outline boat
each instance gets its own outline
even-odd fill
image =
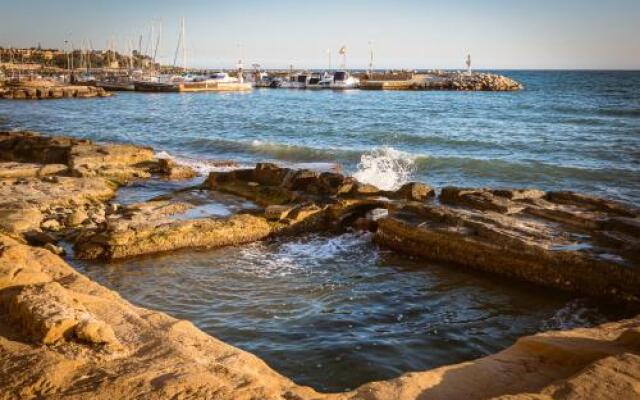
[[[135,91],[148,92],[179,92],[179,83],[174,82],[170,81],[136,81],[133,83]]]
[[[303,73],[290,76],[288,81],[283,82],[282,87],[293,89],[305,89],[307,85],[309,78],[308,74]]]
[[[306,86],[307,89],[324,89],[328,88],[331,82],[333,77],[329,73],[326,72],[322,73],[313,73],[310,78]]]
[[[352,76],[349,72],[345,71],[337,71],[333,73],[333,78],[328,87],[335,90],[341,90],[354,89],[359,87],[359,79]]]
[[[240,71],[238,78],[230,77],[226,72],[218,72],[205,76],[193,76],[188,79],[178,83],[178,92],[185,92],[210,91],[242,91],[251,90],[252,86],[250,82],[244,82]]]
[[[108,77],[104,79],[96,81],[95,85],[104,89],[108,91],[131,91],[135,90],[134,81],[128,76],[115,76],[113,77]]]

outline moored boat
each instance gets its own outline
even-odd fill
[[[336,90],[342,90],[355,89],[359,87],[359,79],[352,76],[349,72],[345,71],[337,71],[333,73],[333,78],[329,85],[330,88]]]

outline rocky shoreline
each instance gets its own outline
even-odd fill
[[[145,202],[122,206],[112,201],[119,187],[140,179],[193,179],[197,174],[188,167],[156,158],[153,149],[124,144],[103,144],[67,137],[49,137],[30,132],[0,132],[0,398],[132,398],[327,399],[612,398],[636,398],[640,367],[640,317],[590,328],[545,333],[522,338],[509,349],[485,358],[423,372],[408,373],[391,380],[366,384],[349,393],[323,394],[295,384],[256,357],[202,333],[190,323],[132,305],[118,295],[75,271],[60,257],[66,244],[72,245],[76,258],[109,260],[188,248],[225,246],[309,232],[340,232],[346,229],[369,230],[377,243],[397,252],[586,295],[635,309],[640,299],[640,210],[631,205],[572,192],[547,192],[535,189],[433,188],[423,183],[411,182],[394,191],[384,191],[339,173],[286,168],[265,162],[253,168],[213,172],[196,184]],[[256,205],[223,218],[203,217],[189,214],[197,206],[184,199],[187,193],[217,190],[250,201]]]
[[[84,98],[107,97],[112,94],[99,87],[94,86],[72,85],[56,85],[44,84],[40,85],[36,84],[25,84],[14,86],[0,87],[0,98],[10,100],[33,100],[70,98]]]

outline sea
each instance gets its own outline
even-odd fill
[[[263,160],[296,167],[338,169],[383,189],[393,189],[408,181],[423,181],[437,188],[451,185],[469,187],[531,187],[549,190],[574,190],[640,205],[640,71],[497,71],[522,83],[525,90],[514,92],[311,91],[284,89],[260,89],[245,93],[146,93],[120,92],[109,98],[0,102],[0,130],[24,129],[103,141],[118,141],[150,146],[160,155],[194,167],[204,174],[213,169],[211,160],[234,160],[246,167]],[[255,354],[298,383],[324,391],[353,389],[363,383],[477,358],[504,349],[521,336],[544,330],[587,326],[624,316],[621,311],[584,299],[420,259],[406,258],[377,247],[368,234],[349,232],[336,236],[310,235],[221,249],[183,251],[104,264],[68,260],[79,270],[138,304],[189,320],[208,333]],[[175,183],[142,183],[121,190],[118,202],[141,201],[176,188]],[[213,196],[213,214],[226,215],[232,201]]]

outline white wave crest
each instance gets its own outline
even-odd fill
[[[197,159],[175,156],[165,151],[160,151],[155,154],[155,157],[159,159],[170,159],[181,165],[191,167],[200,175],[204,175],[214,171],[227,171],[244,168],[251,168],[251,166],[233,163],[227,164],[215,160]]]
[[[403,184],[409,181],[415,169],[415,157],[409,154],[390,147],[380,147],[374,149],[370,152],[362,155],[357,171],[353,175],[358,181],[374,185],[383,190],[394,190],[398,188]]]

